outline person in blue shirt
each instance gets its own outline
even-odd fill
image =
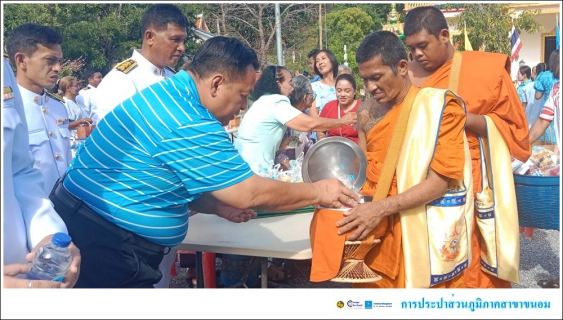
[[[116,106],[99,122],[97,127],[80,147],[64,178],[60,180],[51,195],[51,199],[67,226],[69,233],[81,251],[83,261],[80,278],[75,287],[151,287],[163,277],[158,267],[166,251],[182,242],[188,230],[188,219],[191,210],[220,216],[234,222],[245,222],[257,215],[252,209],[274,212],[297,209],[310,205],[320,205],[339,208],[345,205],[354,205],[359,198],[335,178],[314,183],[286,183],[255,175],[233,146],[224,128],[239,111],[246,108],[248,95],[252,92],[259,63],[255,52],[235,38],[216,36],[206,41],[198,48],[188,69],[145,88]]]
[[[532,83],[531,74],[531,69],[529,66],[523,65],[519,67],[519,70],[517,74],[517,78],[520,83],[518,87],[517,88],[517,92],[521,102],[525,101],[524,100],[523,94],[524,86],[525,88],[528,84]]]
[[[320,49],[316,48],[314,49],[312,49],[308,54],[308,58],[310,73],[314,75],[312,79],[311,78],[311,83],[313,83],[320,80],[321,78],[321,76],[315,73],[315,67],[316,55],[319,53]]]
[[[539,73],[537,78],[534,84],[535,94],[535,98],[541,101],[540,105],[542,109],[548,97],[548,95],[555,83],[559,82],[559,50],[554,50],[550,55],[548,65],[549,70]],[[538,140],[543,141],[555,144],[555,136],[554,127],[552,122],[546,132],[545,136]]]

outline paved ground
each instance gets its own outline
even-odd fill
[[[521,269],[521,284],[512,286],[515,288],[539,288],[537,282],[542,279],[546,279],[560,276],[560,255],[561,251],[560,242],[560,235],[559,231],[538,229],[534,231],[533,240],[525,239],[523,232],[520,237],[521,255],[520,267]],[[284,282],[277,282],[278,288],[351,288],[350,284],[330,282],[314,283],[308,281],[309,268],[306,264],[302,264],[293,269],[288,279]],[[188,284],[185,280],[186,269],[178,267],[177,268],[178,275],[172,278],[170,288],[188,288]],[[220,259],[217,259],[217,268],[220,268]]]

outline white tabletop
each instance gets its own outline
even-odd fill
[[[313,212],[304,213],[266,218],[252,219],[245,223],[234,223],[215,215],[199,213],[189,218],[189,226],[187,236],[177,248],[184,250],[192,250],[196,251],[278,258],[303,260],[313,258],[310,245],[309,230]]]

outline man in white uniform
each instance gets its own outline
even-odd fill
[[[85,74],[85,78],[87,79],[88,83],[87,87],[84,88],[79,91],[79,95],[76,97],[76,101],[81,104],[85,107],[88,114],[87,118],[93,119],[93,124],[96,124],[97,114],[97,105],[93,96],[96,89],[102,80],[102,74],[100,70],[94,68],[89,70]]]
[[[172,76],[175,72],[169,67],[175,65],[185,50],[184,42],[187,37],[186,29],[188,21],[186,17],[177,6],[170,4],[156,4],[147,9],[143,15],[141,26],[143,40],[141,50],[134,50],[131,58],[120,63],[106,75],[97,88],[94,95],[97,104],[98,112],[97,122],[101,121],[106,114],[123,101],[149,86],[168,77]],[[177,253],[177,249],[172,249],[164,258],[159,268],[163,275],[160,282],[155,285],[156,288],[169,288],[170,271]]]
[[[178,7],[171,4],[158,4],[151,7],[144,13],[141,24],[141,28],[143,39],[141,50],[134,50],[131,58],[121,62],[106,75],[94,94],[98,109],[98,122],[116,106],[139,91],[175,73],[171,67],[175,65],[185,50],[184,42],[187,37],[187,19]]]
[[[61,67],[62,52],[61,48],[62,36],[51,28],[37,24],[28,23],[16,27],[7,38],[7,51],[12,63],[17,67],[17,75],[16,79],[22,99],[26,116],[29,135],[29,148],[35,160],[34,167],[40,169],[45,182],[44,188],[46,195],[50,193],[58,178],[64,174],[72,157],[70,142],[71,133],[68,128],[68,114],[62,98],[47,91],[55,86]]]
[[[2,116],[3,132],[2,137],[3,161],[4,167],[2,176],[3,180],[3,217],[4,221],[3,232],[4,281],[4,287],[61,287],[60,283],[48,281],[29,281],[12,277],[22,278],[23,274],[11,273],[7,269],[14,268],[16,263],[27,263],[26,255],[51,239],[54,233],[67,231],[65,224],[56,212],[44,191],[44,182],[40,171],[33,167],[34,161],[28,149],[29,142],[26,118],[18,86],[6,54],[3,63],[3,105]],[[72,243],[72,251],[74,255],[74,260],[71,272],[67,274],[65,283],[73,286],[78,277],[78,268],[80,264],[80,253]]]

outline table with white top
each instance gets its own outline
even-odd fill
[[[261,257],[261,282],[262,288],[267,288],[267,267],[268,257],[286,259],[304,260],[312,258],[309,234],[309,230],[313,212],[302,213],[264,218],[252,219],[245,223],[234,223],[215,215],[199,213],[189,218],[189,229],[186,237],[177,248],[183,250],[191,250],[201,252],[207,252],[243,255]]]

